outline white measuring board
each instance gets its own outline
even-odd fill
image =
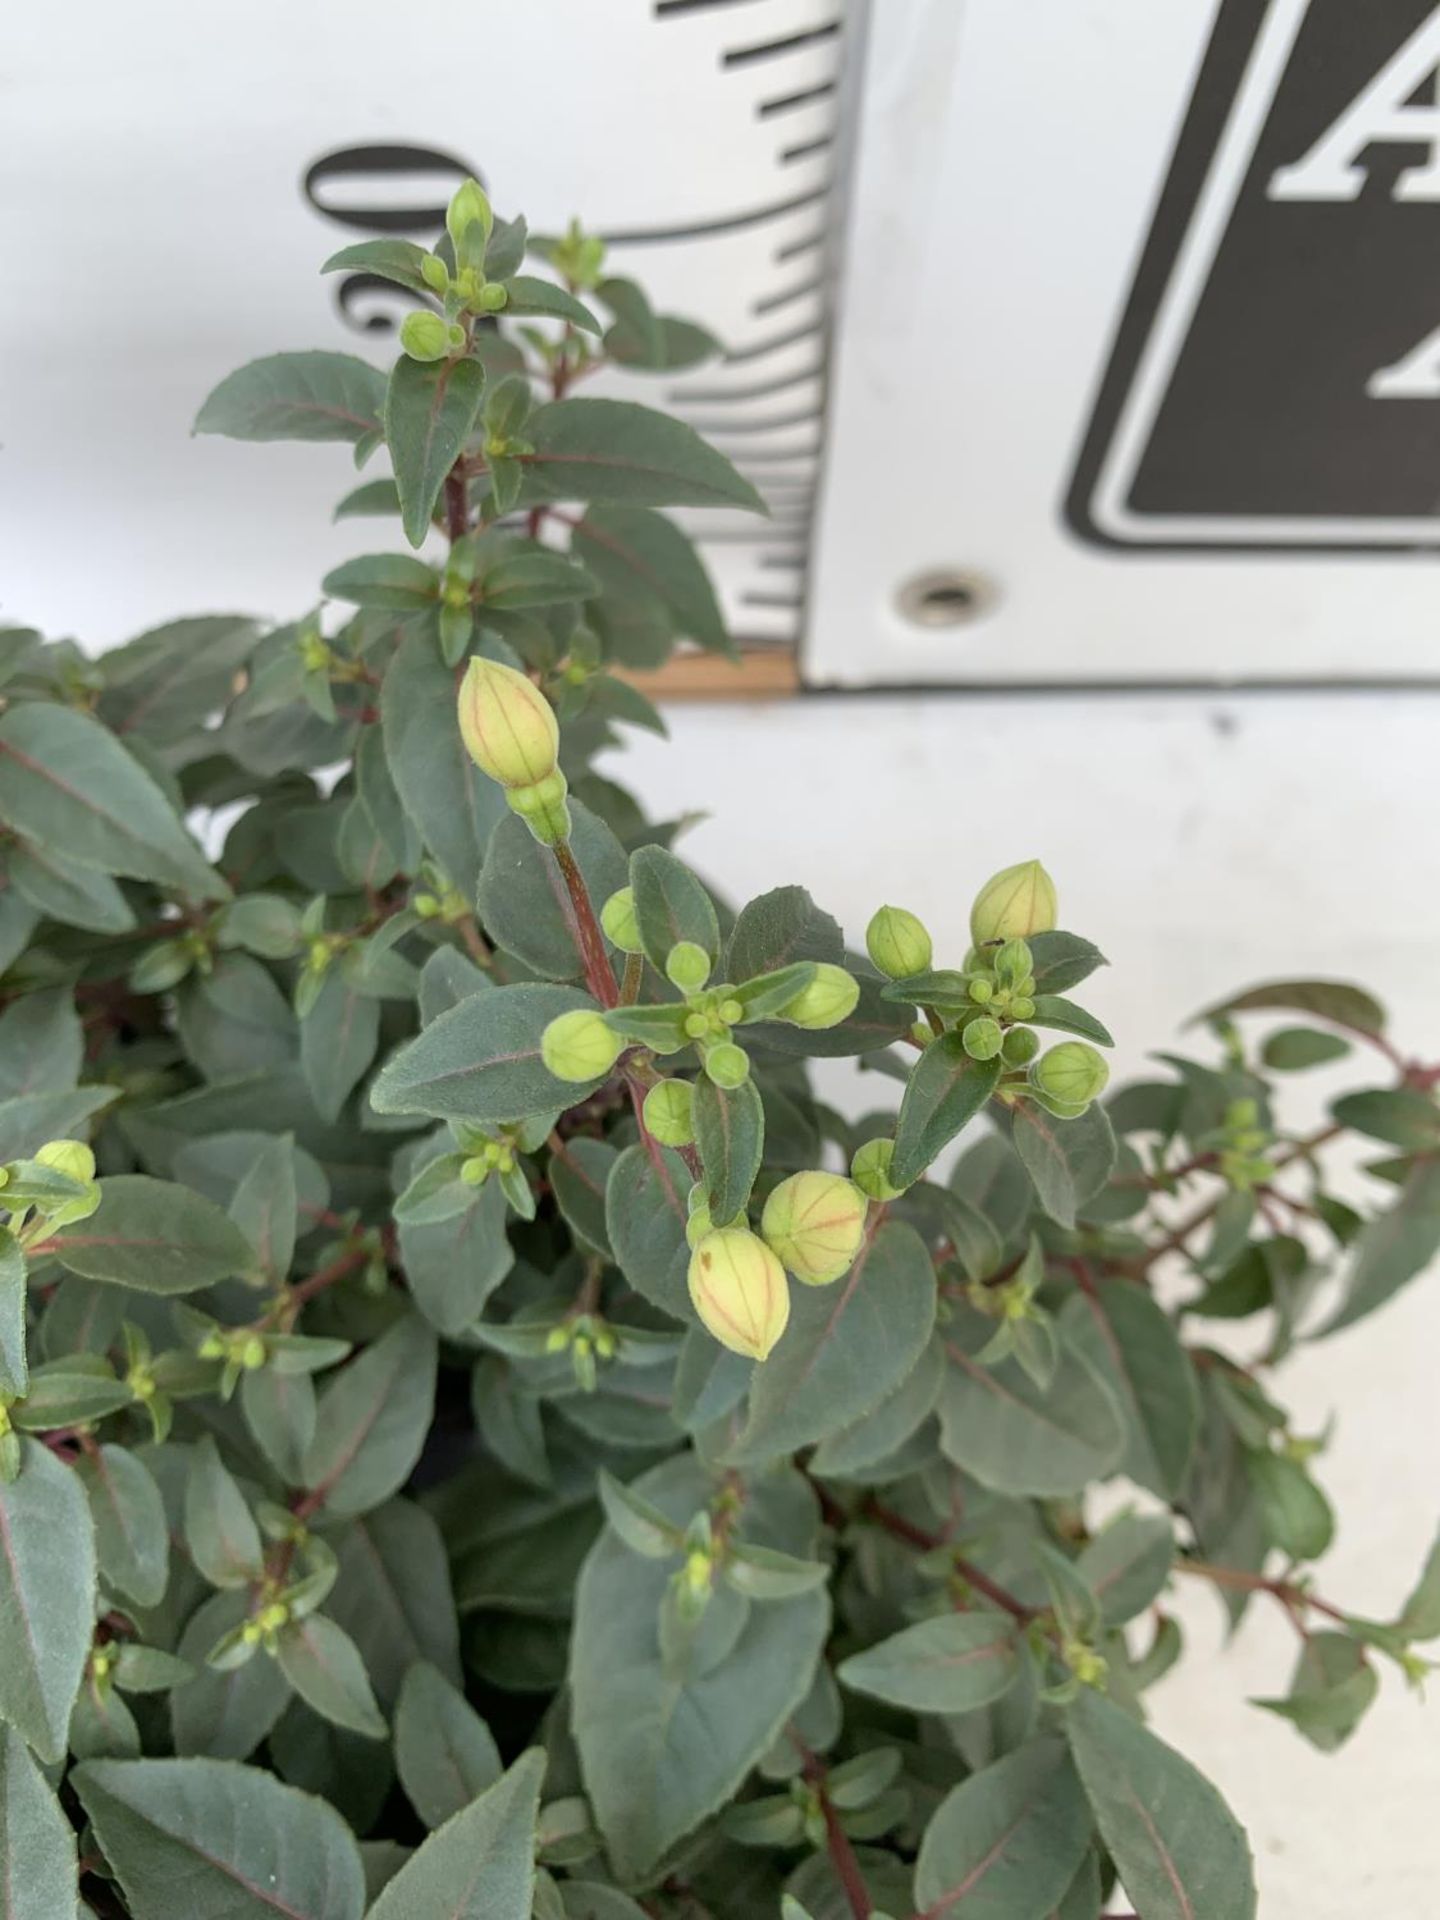
[[[1427,0],[871,0],[824,483],[803,666],[811,685],[1440,681],[1440,9]]]
[[[727,344],[728,358],[682,376],[599,376],[591,389],[651,400],[702,427],[767,493],[774,519],[693,513],[737,632],[780,640],[795,635],[819,449],[824,338],[821,269],[835,165],[845,0],[427,0],[421,23],[388,0],[75,1],[63,8],[17,10],[0,31],[6,99],[0,129],[0,231],[8,264],[0,306],[0,615],[102,647],[179,613],[235,609],[289,618],[314,603],[319,577],[342,557],[384,544],[386,522],[329,523],[330,507],[355,481],[345,448],[237,444],[188,436],[199,401],[232,368],[269,351],[327,346],[389,360],[403,294],[317,273],[328,253],[376,232],[434,235],[457,179],[476,171],[502,212],[525,211],[533,231],[559,231],[572,214],[613,239],[612,270],[641,279],[661,308],[699,318]]]

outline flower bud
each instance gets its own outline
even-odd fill
[[[980,1061],[988,1061],[1001,1052],[1005,1035],[995,1018],[983,1014],[968,1021],[963,1030],[962,1043],[966,1052],[970,1057]]]
[[[867,1199],[850,1179],[823,1171],[806,1171],[789,1176],[774,1189],[764,1206],[760,1233],[787,1270],[805,1284],[819,1286],[835,1282],[851,1267],[863,1242],[868,1208]]]
[[[400,327],[399,338],[402,349],[409,357],[422,362],[436,362],[447,358],[451,351],[451,332],[449,324],[439,315],[427,309],[419,309],[407,315]]]
[[[555,714],[546,698],[526,675],[495,661],[476,656],[469,662],[459,695],[459,722],[464,744],[472,759],[488,776],[507,788],[527,789],[545,781],[557,772],[559,731]]]
[[[643,943],[640,937],[633,888],[626,886],[611,894],[602,907],[600,917],[602,927],[607,937],[618,950],[631,955],[643,952]]]
[[[665,962],[666,976],[683,993],[694,993],[703,988],[710,975],[711,961],[704,948],[692,941],[682,940],[671,947]]]
[[[1102,1055],[1093,1047],[1083,1041],[1067,1041],[1050,1049],[1030,1065],[1029,1078],[1034,1086],[1053,1100],[1082,1110],[1102,1092],[1108,1081],[1109,1069]]]
[[[884,1202],[898,1198],[906,1189],[891,1184],[889,1172],[894,1152],[894,1139],[879,1137],[862,1144],[853,1157],[850,1170],[852,1179],[861,1192],[873,1200]]]
[[[970,926],[972,939],[977,946],[993,941],[1027,937],[1054,929],[1057,923],[1057,898],[1053,881],[1038,860],[1030,860],[1005,869],[992,876],[978,894],[971,911]]]
[[[89,1146],[81,1142],[70,1140],[55,1140],[43,1144],[34,1155],[34,1160],[78,1182],[88,1182],[94,1179],[96,1170],[95,1156]]]
[[[1014,989],[1032,975],[1033,960],[1030,948],[1023,938],[1011,938],[1000,948],[994,959],[994,971],[999,980]]]
[[[506,787],[505,792],[508,806],[523,819],[534,837],[542,843],[553,847],[571,836],[572,820],[566,797],[568,788],[564,774],[558,770],[532,785]]]
[[[687,1080],[662,1080],[648,1090],[643,1105],[643,1121],[648,1132],[664,1146],[679,1147],[693,1143],[693,1087]]]
[[[904,978],[929,970],[933,957],[933,945],[929,932],[916,916],[904,909],[887,905],[879,908],[870,921],[866,933],[866,944],[869,957],[880,972],[893,980]]]
[[[779,1012],[778,1018],[807,1030],[828,1029],[845,1020],[854,1009],[859,997],[859,984],[844,968],[828,963],[818,963],[812,982]]]
[[[713,1231],[700,1240],[692,1255],[688,1272],[689,1293],[697,1314],[714,1337],[728,1349],[763,1362],[783,1333],[789,1314],[788,1288],[782,1265],[762,1239],[747,1230],[732,1228]]]
[[[1002,1056],[1006,1065],[1016,1067],[1026,1065],[1034,1059],[1040,1048],[1039,1036],[1032,1029],[1015,1027],[1006,1032],[1002,1048]]]
[[[542,1036],[541,1052],[544,1065],[557,1078],[577,1083],[602,1077],[610,1071],[627,1042],[611,1030],[601,1014],[587,1009],[578,1009],[559,1016],[548,1024]]]
[[[732,1042],[723,1042],[704,1050],[704,1066],[706,1074],[715,1085],[725,1090],[734,1090],[744,1083],[750,1072],[750,1059],[741,1047]]]
[[[452,197],[446,215],[446,226],[452,241],[458,246],[462,236],[471,225],[478,222],[482,228],[484,240],[487,244],[493,228],[493,213],[488,197],[475,179],[467,178]]]
[[[419,264],[419,272],[426,286],[432,291],[441,295],[448,291],[450,284],[449,272],[443,260],[437,254],[425,253]]]

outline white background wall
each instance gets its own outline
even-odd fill
[[[738,902],[776,884],[803,881],[858,942],[873,907],[888,900],[923,914],[943,962],[964,954],[969,899],[991,869],[1035,853],[1058,879],[1064,924],[1096,940],[1113,963],[1084,993],[1117,1036],[1119,1077],[1141,1070],[1146,1052],[1174,1044],[1188,1015],[1246,983],[1299,975],[1356,978],[1388,1003],[1399,1044],[1428,1060],[1440,1059],[1440,695],[834,697],[768,705],[671,708],[672,744],[644,738],[613,767],[661,817],[708,808],[683,851]],[[1434,1913],[1440,1857],[1440,1700],[1423,1707],[1387,1669],[1378,1705],[1339,1757],[1319,1756],[1286,1725],[1245,1702],[1286,1692],[1296,1640],[1279,1607],[1259,1602],[1235,1642],[1225,1646],[1219,1603],[1195,1581],[1176,1600],[1188,1634],[1187,1659],[1155,1695],[1158,1729],[1219,1781],[1256,1843],[1264,1920],[1416,1920]],[[1336,1545],[1317,1570],[1319,1591],[1362,1614],[1392,1615],[1414,1578],[1440,1516],[1440,1270],[1348,1334],[1306,1349],[1281,1375],[1280,1395],[1304,1433],[1339,1417],[1319,1474],[1342,1516]],[[1336,1081],[1296,1075],[1298,1126]],[[856,1106],[875,1105],[886,1089],[871,1079],[858,1090]]]

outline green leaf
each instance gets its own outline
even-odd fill
[[[1102,1046],[1114,1046],[1113,1038],[1106,1027],[1091,1014],[1060,995],[1037,992],[1034,996],[1034,1012],[1028,1020],[1031,1025],[1077,1035]]]
[[[255,651],[260,631],[253,620],[238,616],[211,616],[177,620],[147,632],[104,656],[105,686],[98,709],[100,717],[119,734],[135,733],[151,742],[177,742],[225,706],[232,696],[234,676]]]
[[[1410,1152],[1423,1153],[1440,1151],[1440,1107],[1433,1096],[1410,1088],[1362,1090],[1342,1096],[1333,1103],[1332,1116],[1344,1126]]]
[[[1088,1543],[1075,1563],[1077,1572],[1100,1605],[1103,1625],[1114,1628],[1136,1617],[1152,1604],[1166,1584],[1175,1558],[1175,1540],[1169,1521],[1160,1516],[1122,1513]]]
[[[642,613],[706,647],[726,651],[731,645],[711,580],[692,541],[667,518],[642,507],[596,506],[589,508],[573,535],[574,546],[602,587],[608,613],[611,603],[632,604]]]
[[[701,947],[714,963],[720,952],[719,922],[710,896],[688,867],[662,846],[646,845],[632,855],[629,875],[635,898],[635,912],[646,957],[662,976],[669,953],[676,943],[687,940]]]
[[[1300,1463],[1281,1453],[1251,1451],[1245,1456],[1250,1478],[1258,1501],[1266,1537],[1273,1546],[1294,1560],[1315,1560],[1327,1552],[1334,1535],[1334,1516],[1328,1500]]]
[[[1348,1634],[1325,1630],[1306,1634],[1288,1697],[1258,1700],[1251,1703],[1290,1721],[1307,1741],[1325,1754],[1338,1750],[1356,1729],[1378,1692],[1378,1680],[1362,1645]]]
[[[386,1710],[394,1710],[406,1672],[417,1661],[427,1661],[455,1683],[460,1679],[459,1633],[445,1547],[438,1525],[429,1512],[405,1498],[396,1498],[356,1519],[336,1542],[340,1568],[325,1610],[346,1629],[360,1649],[376,1693]]]
[[[687,1278],[690,1251],[686,1238],[690,1176],[684,1163],[674,1151],[637,1145],[624,1149],[612,1169],[606,1191],[607,1232],[617,1262],[629,1283],[650,1303],[676,1319],[692,1324],[696,1318],[689,1298]]]
[[[1019,1663],[1016,1623],[1006,1615],[989,1611],[949,1612],[922,1621],[843,1661],[836,1675],[850,1689],[915,1712],[958,1713],[980,1707],[1004,1693],[1018,1677]]]
[[[584,1099],[600,1083],[598,1079],[580,1083],[557,1080],[541,1060],[541,1038],[546,1026],[561,1014],[595,1005],[588,996],[573,988],[549,984],[511,986],[476,995],[438,1017],[390,1059],[371,1086],[371,1103],[380,1113],[417,1112],[487,1124],[562,1110]]]
[[[862,1480],[914,1436],[933,1411],[944,1378],[945,1364],[943,1348],[933,1339],[903,1381],[868,1414],[821,1443],[810,1460],[811,1470],[819,1476]]]
[[[403,529],[412,546],[420,547],[430,529],[431,518],[446,478],[474,428],[483,395],[486,374],[476,359],[426,363],[402,354],[392,371],[385,399],[384,432],[391,455],[401,506]]]
[[[1031,951],[1036,994],[1058,994],[1067,992],[1108,962],[1093,944],[1066,931],[1055,930],[1031,935],[1027,942]]]
[[[198,1570],[213,1586],[225,1588],[248,1586],[262,1576],[263,1552],[259,1531],[240,1488],[221,1460],[214,1438],[207,1435],[194,1448],[185,1490],[185,1543]]]
[[[18,1240],[7,1227],[0,1227],[0,1394],[12,1397],[23,1396],[27,1388],[29,1373],[26,1345],[27,1273],[25,1256]]]
[[[298,1215],[297,1182],[293,1136],[284,1134],[265,1140],[230,1202],[228,1212],[255,1252],[257,1275],[275,1287],[288,1275],[293,1257]]]
[[[332,1723],[369,1738],[384,1738],[388,1729],[374,1697],[363,1659],[350,1636],[332,1620],[317,1612],[289,1623],[278,1636],[276,1657],[281,1670],[297,1693],[316,1712]]]
[[[1416,1159],[1393,1207],[1366,1225],[1354,1245],[1354,1260],[1345,1279],[1341,1306],[1322,1330],[1328,1335],[1356,1323],[1381,1306],[1427,1268],[1440,1250],[1440,1156]]]
[[[364,1878],[358,1851],[347,1825],[330,1806],[259,1771],[226,1760],[191,1758],[90,1762],[75,1770],[74,1784],[136,1920],[359,1920],[364,1904]]]
[[[92,1115],[110,1105],[117,1096],[116,1088],[82,1087],[69,1092],[35,1093],[0,1102],[0,1162],[24,1158],[48,1140],[89,1132],[82,1124]]]
[[[214,1594],[191,1616],[180,1639],[178,1653],[193,1669],[193,1677],[174,1690],[169,1701],[175,1748],[181,1754],[207,1754],[215,1759],[245,1759],[271,1731],[291,1697],[289,1685],[273,1660],[261,1653],[239,1666],[223,1670],[206,1665],[207,1657],[222,1638],[235,1632],[246,1619],[252,1598],[248,1590],[235,1589]]]
[[[401,1783],[414,1808],[428,1828],[438,1828],[498,1780],[503,1769],[499,1753],[487,1725],[446,1677],[427,1662],[416,1662],[406,1674],[395,1713],[394,1735],[397,1766]]]
[[[578,1241],[608,1261],[613,1259],[606,1223],[606,1200],[609,1178],[619,1154],[607,1142],[579,1137],[566,1142],[563,1153],[552,1153],[548,1173],[559,1209]]]
[[[536,500],[571,500],[643,507],[682,505],[741,507],[764,513],[764,500],[727,459],[680,422],[645,407],[617,400],[569,399],[543,406],[531,417],[526,430],[534,452],[524,457],[528,495]]]
[[[345,600],[363,608],[414,615],[438,605],[441,585],[440,575],[426,563],[408,555],[384,554],[352,558],[330,571],[322,582],[322,591],[332,597]]]
[[[477,899],[477,910],[491,940],[545,978],[563,981],[578,979],[585,971],[577,919],[568,889],[552,851],[537,841],[522,818],[508,811],[497,823],[486,846]],[[580,802],[571,799],[571,848],[596,908],[628,882],[626,855],[609,827]]]
[[[882,1225],[846,1275],[828,1287],[795,1287],[788,1326],[768,1360],[753,1375],[747,1424],[727,1456],[736,1465],[757,1464],[840,1432],[876,1406],[906,1378],[928,1344],[935,1321],[936,1282],[927,1250],[912,1227],[891,1219]]]
[[[955,1137],[984,1108],[1000,1079],[1000,1060],[976,1061],[966,1052],[959,1032],[946,1032],[930,1043],[911,1070],[896,1123],[894,1155],[890,1174],[893,1184],[902,1187],[912,1184]]]
[[[96,1574],[93,1534],[85,1492],[71,1471],[40,1443],[23,1440],[19,1476],[9,1483],[0,1478],[0,1719],[12,1725],[45,1762],[59,1761],[64,1755],[71,1710],[80,1685],[92,1638]]]
[[[219,383],[201,408],[192,431],[248,440],[336,440],[354,443],[378,432],[386,388],[385,374],[353,356],[323,350],[272,355],[249,363]]]
[[[1014,1106],[1012,1140],[1046,1212],[1063,1226],[1072,1228],[1085,1203],[1105,1186],[1116,1163],[1116,1142],[1106,1111],[1094,1104],[1079,1118],[1060,1121],[1036,1104],[1026,1100]]]
[[[1415,1587],[1404,1605],[1396,1624],[1396,1631],[1408,1639],[1423,1641],[1440,1636],[1440,1535],[1437,1535]]]
[[[780,887],[748,903],[739,913],[731,933],[723,970],[727,977],[738,983],[797,962],[807,961],[840,964],[844,958],[843,938],[838,923],[815,904],[803,887]]]
[[[162,1497],[153,1477],[135,1451],[107,1443],[83,1454],[74,1467],[88,1496],[100,1573],[108,1586],[142,1606],[157,1606],[166,1591],[169,1567],[169,1534]]]
[[[617,1878],[628,1884],[643,1880],[674,1845],[729,1800],[804,1699],[829,1625],[829,1606],[823,1591],[751,1606],[734,1596],[739,1632],[720,1663],[701,1672],[692,1661],[679,1675],[667,1672],[661,1653],[659,1620],[669,1574],[666,1564],[637,1556],[607,1530],[591,1550],[578,1583],[571,1661],[574,1727],[584,1781]],[[642,1475],[634,1489],[680,1527],[711,1497],[712,1482],[693,1456],[680,1456]],[[809,1548],[811,1537],[774,1539],[775,1546]]]
[[[1060,1315],[1062,1332],[1109,1388],[1124,1415],[1128,1443],[1121,1470],[1168,1502],[1179,1498],[1198,1437],[1200,1410],[1194,1371],[1168,1316],[1144,1286],[1117,1280],[1100,1280],[1091,1292],[1073,1294]]]
[[[37,701],[12,707],[0,720],[0,813],[9,828],[61,853],[65,860],[109,874],[149,880],[200,898],[224,898],[228,888],[203,858],[159,786],[108,729],[78,709]]]
[[[246,1422],[264,1457],[288,1486],[299,1483],[304,1453],[313,1438],[317,1417],[316,1391],[310,1375],[281,1373],[272,1366],[245,1372],[240,1383],[240,1403]]]
[[[0,1891],[0,1908],[5,1920],[76,1920],[78,1893],[76,1835],[60,1804],[14,1729],[0,1729]]]
[[[336,506],[332,518],[337,522],[343,519],[376,515],[398,515],[400,511],[399,495],[393,479],[382,478],[360,484],[345,495]]]
[[[728,1222],[744,1212],[763,1159],[765,1124],[761,1098],[752,1080],[747,1079],[736,1089],[720,1088],[704,1074],[694,1083],[693,1122],[696,1143],[703,1165],[710,1212],[716,1222]]]
[[[107,875],[67,861],[56,849],[17,841],[8,852],[9,893],[0,896],[13,912],[24,908],[67,925],[108,933],[131,931],[136,924],[135,916],[118,884]]]
[[[300,1024],[302,1068],[317,1111],[329,1122],[337,1120],[350,1094],[371,1065],[379,1039],[380,1002],[355,988],[342,969],[331,967],[324,977],[317,998]]]
[[[339,271],[368,273],[429,298],[431,291],[421,272],[421,262],[427,257],[425,251],[414,242],[396,237],[385,237],[354,244],[341,249],[329,257],[319,270],[324,274]]]
[[[487,1301],[514,1265],[514,1255],[506,1234],[507,1207],[499,1180],[494,1178],[479,1188],[455,1181],[463,1198],[457,1211],[440,1220],[401,1221],[398,1231],[401,1256],[415,1304],[440,1334],[455,1335],[478,1319]]]
[[[1261,1057],[1265,1066],[1275,1071],[1301,1071],[1332,1062],[1347,1055],[1351,1050],[1348,1042],[1333,1034],[1309,1028],[1291,1027],[1278,1029],[1267,1037],[1261,1049]]]
[[[1041,1391],[1013,1359],[986,1367],[975,1357],[989,1341],[995,1323],[967,1309],[957,1313],[944,1339],[949,1365],[939,1400],[942,1448],[948,1458],[995,1492],[1044,1498],[1073,1494],[1116,1469],[1122,1457],[1127,1438],[1118,1403],[1093,1369],[1069,1344],[1062,1344],[1058,1368],[1048,1388]]]
[[[1033,1740],[964,1781],[944,1798],[925,1831],[916,1868],[915,1897],[929,1920],[1051,1920],[1082,1864],[1091,1838],[1090,1818],[1076,1773],[1061,1741]]]
[[[91,1279],[129,1286],[141,1292],[166,1295],[190,1292],[246,1271],[254,1260],[243,1233],[214,1203],[184,1187],[142,1175],[116,1175],[100,1180],[101,1204],[93,1216],[51,1233],[44,1245],[68,1270]]]
[[[600,323],[590,309],[563,288],[548,280],[531,275],[513,275],[504,282],[508,298],[504,312],[517,317],[542,316],[562,319],[584,331],[597,335],[602,331]]]
[[[508,1772],[432,1834],[386,1886],[370,1911],[371,1920],[530,1920],[535,1882],[535,1841],[540,1787],[545,1773],[545,1754],[534,1748],[523,1755]]]
[[[509,813],[502,788],[482,774],[464,749],[456,720],[458,681],[455,671],[446,667],[430,634],[415,630],[404,635],[385,674],[380,696],[382,733],[393,779],[408,815],[449,880],[468,898],[474,895],[486,842],[496,822]]]
[[[1362,1033],[1378,1034],[1385,1028],[1385,1009],[1368,993],[1349,983],[1310,980],[1264,984],[1219,1003],[1194,1016],[1193,1024],[1212,1022],[1241,1012],[1274,1010],[1306,1013]]]
[[[327,1515],[339,1517],[361,1513],[384,1502],[403,1485],[421,1452],[435,1400],[436,1341],[433,1333],[416,1314],[409,1312],[330,1381],[320,1397],[317,1433],[304,1462],[304,1486],[322,1495]]]
[[[1246,1836],[1214,1787],[1188,1762],[1107,1699],[1084,1688],[1065,1714],[1067,1737],[1095,1818],[1130,1900],[1146,1920],[1252,1920],[1258,1902]]]

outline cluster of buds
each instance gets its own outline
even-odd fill
[[[841,1176],[817,1170],[797,1173],[778,1183],[765,1204],[758,1235],[741,1220],[715,1226],[698,1185],[692,1192],[688,1236],[692,1250],[688,1273],[689,1295],[699,1318],[715,1338],[729,1349],[763,1363],[788,1325],[790,1309],[787,1272],[804,1285],[823,1286],[834,1283],[851,1268],[864,1242],[868,1210],[866,1198],[853,1182]]]
[[[422,868],[422,876],[427,883],[412,895],[411,904],[418,918],[453,925],[465,921],[470,915],[470,905],[465,896],[447,877],[427,861]]]
[[[567,284],[578,291],[592,290],[599,285],[607,247],[601,237],[585,233],[577,220],[572,219],[563,236],[536,249],[545,252],[551,265]]]
[[[544,1342],[544,1353],[551,1355],[568,1351],[577,1385],[586,1393],[595,1391],[597,1380],[597,1362],[611,1362],[616,1357],[619,1343],[615,1332],[601,1316],[595,1313],[578,1313],[570,1316],[549,1330]]]
[[[419,258],[419,273],[426,287],[442,302],[443,314],[426,309],[408,314],[400,329],[400,343],[406,355],[421,362],[441,361],[466,348],[469,332],[457,316],[490,316],[506,307],[508,296],[504,285],[487,280],[484,264],[495,220],[487,195],[474,179],[465,180],[452,198],[446,214],[446,226],[454,256],[454,268],[438,253],[430,252]]]
[[[1219,1153],[1219,1174],[1229,1187],[1240,1192],[1250,1192],[1269,1181],[1276,1173],[1276,1164],[1271,1155],[1273,1136],[1261,1121],[1258,1102],[1252,1098],[1242,1098],[1228,1104],[1215,1144]]]
[[[8,1231],[25,1250],[39,1243],[58,1228],[88,1218],[101,1203],[94,1153],[82,1142],[59,1139],[43,1144],[31,1159],[13,1161],[0,1166],[0,1206],[8,1215]]]
[[[470,660],[459,694],[459,725],[464,744],[475,765],[505,789],[507,803],[524,819],[537,840],[552,846],[569,838],[571,821],[566,798],[568,784],[558,765],[559,729],[553,708],[538,687],[524,674],[495,661],[476,656]]]

